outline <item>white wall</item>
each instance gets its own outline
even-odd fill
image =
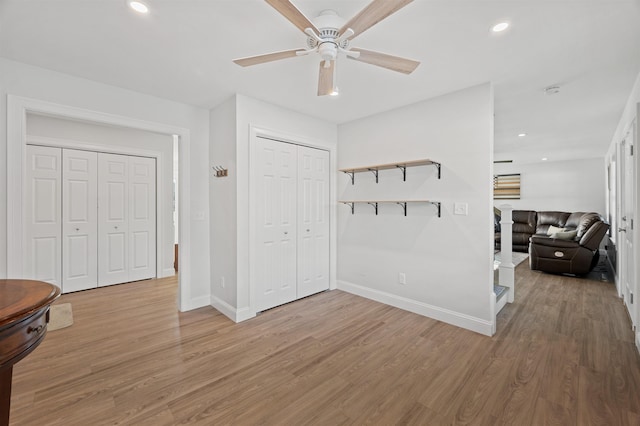
[[[208,304],[210,290],[209,255],[208,189],[210,176],[208,172],[209,127],[208,111],[203,109],[56,72],[0,58],[0,128],[7,129],[7,94],[24,97],[141,121],[188,129],[190,137],[190,168],[186,172],[190,179],[190,210],[192,214],[189,224],[191,237],[188,251],[190,256],[189,265],[182,266],[189,269],[189,282],[186,300],[182,301],[183,308],[189,309]],[[7,241],[7,209],[11,208],[4,197],[0,201],[0,241]],[[7,176],[7,134],[4,130],[0,136],[0,175]],[[0,247],[0,276],[5,277],[7,273],[7,246],[3,243]],[[7,194],[6,179],[0,179],[0,193]]]
[[[226,314],[233,317],[237,302],[237,189],[238,169],[236,163],[236,99],[234,96],[210,112],[210,123],[211,127],[210,138],[210,167],[214,165],[228,168],[228,176],[219,178],[213,177],[210,186],[211,274],[212,279],[211,286],[212,304]],[[209,170],[213,176],[213,170]],[[222,283],[224,278],[224,288]]]
[[[517,200],[493,200],[496,207],[504,204],[510,204],[515,210],[558,211],[573,212],[578,211],[599,213],[605,217],[606,211],[606,200],[605,196],[606,182],[606,172],[601,158],[592,158],[568,161],[544,162],[527,164],[507,163],[494,165],[494,174],[504,174],[521,173],[521,198]]]
[[[249,211],[251,207],[249,196],[250,166],[249,161],[251,128],[263,129],[285,140],[309,143],[331,151],[331,169],[335,170],[336,158],[337,126],[333,124],[239,94],[211,112],[212,127],[211,138],[211,161],[229,168],[229,177],[217,179],[211,186],[212,210],[222,202],[227,203],[211,216],[213,254],[212,285],[212,305],[236,321],[252,317],[256,314],[250,302]],[[336,266],[335,220],[331,225],[331,284],[335,288]],[[228,124],[234,121],[235,113],[235,130],[230,129]],[[221,279],[225,276],[225,288],[221,289]],[[335,200],[335,187],[332,187],[332,196]],[[234,268],[235,273],[228,268]]]
[[[407,181],[403,183],[400,170],[381,171],[377,185],[372,173],[356,174],[354,186],[348,177],[342,174],[338,178],[338,199],[430,199],[442,202],[442,217],[437,217],[435,207],[428,205],[409,205],[406,218],[398,205],[383,205],[376,216],[371,205],[357,205],[353,216],[348,206],[338,206],[338,287],[380,301],[486,334],[491,334],[493,325],[492,216],[493,104],[492,88],[488,83],[461,91],[348,123],[339,126],[338,167],[345,168],[429,158],[442,163],[442,180],[437,179],[435,166],[407,169]],[[468,215],[453,215],[454,202],[468,203]],[[406,273],[406,285],[399,285],[398,279],[399,272]]]

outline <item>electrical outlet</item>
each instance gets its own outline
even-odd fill
[[[468,213],[468,203],[457,202],[455,203],[454,204],[454,214],[457,215],[467,215]]]
[[[220,286],[223,288],[225,288],[225,277],[221,277],[220,280]]]
[[[398,283],[401,285],[406,285],[406,277],[405,273],[400,272],[398,276]]]

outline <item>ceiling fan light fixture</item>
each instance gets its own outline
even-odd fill
[[[149,7],[144,2],[137,0],[129,0],[128,3],[129,7],[135,11],[142,14],[147,14],[149,11]]]
[[[318,52],[321,57],[325,62],[329,62],[336,59],[337,53],[337,46],[333,43],[329,42],[325,42],[319,45]]]
[[[508,22],[503,22],[496,24],[491,28],[492,32],[497,33],[505,31],[510,25]]]
[[[316,52],[320,58],[317,96],[338,95],[335,82],[336,78],[335,71],[339,53],[364,63],[381,67],[394,71],[406,74],[412,73],[420,62],[379,52],[350,47],[350,42],[365,31],[409,4],[413,0],[371,0],[367,6],[346,22],[334,10],[324,10],[312,22],[289,0],[264,0],[272,7],[307,36],[306,43],[306,48],[275,52],[233,60],[237,65],[245,67],[292,57],[305,55]]]

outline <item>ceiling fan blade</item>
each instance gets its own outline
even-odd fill
[[[304,32],[306,28],[311,28],[319,35],[319,31],[315,25],[294,5],[288,0],[264,0],[270,5],[303,32]]]
[[[300,51],[302,49],[294,49],[292,50],[282,51],[249,57],[236,59],[232,61],[237,64],[244,67],[278,60],[297,56],[296,52]]]
[[[412,2],[414,0],[373,0],[372,2],[341,27],[339,34],[343,34],[349,27],[355,32],[349,39],[352,39],[359,35],[371,27],[397,11]]]
[[[319,78],[318,85],[318,91],[317,95],[320,96],[330,95],[334,89],[334,74],[335,60],[332,60],[329,67],[325,67],[325,61],[320,62]]]
[[[353,48],[349,50],[360,54],[357,58],[349,56],[347,57],[351,59],[382,67],[406,74],[410,74],[416,69],[420,62],[408,59],[368,50],[356,48]]]

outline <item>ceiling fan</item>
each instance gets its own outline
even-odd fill
[[[340,53],[352,59],[407,74],[413,72],[420,62],[369,50],[349,47],[351,40],[382,20],[409,4],[414,0],[374,0],[346,23],[333,10],[325,10],[312,22],[288,0],[264,0],[303,32],[307,35],[307,49],[295,49],[236,59],[232,62],[244,67],[297,56],[302,56],[317,52],[321,57],[318,87],[318,96],[338,94],[335,82],[336,61]]]

